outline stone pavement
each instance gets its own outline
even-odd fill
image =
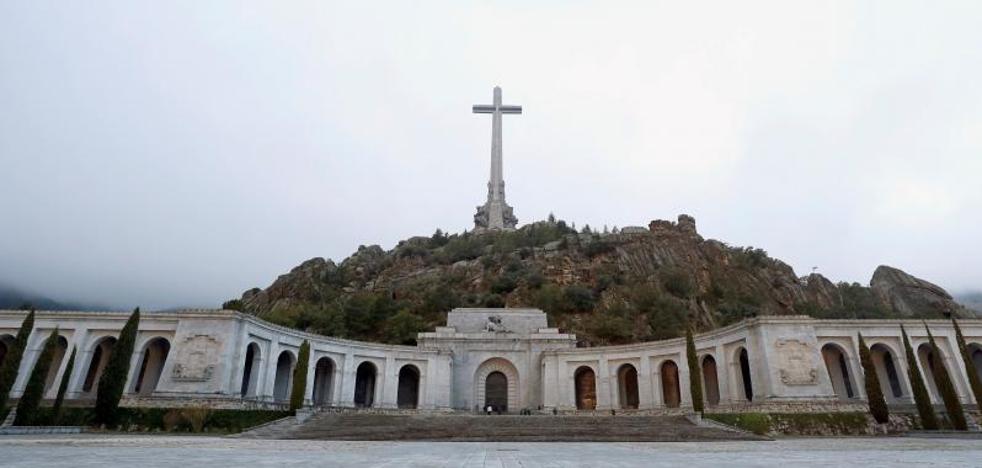
[[[108,467],[203,466],[209,468],[230,467],[245,468],[273,466],[402,467],[574,467],[683,466],[687,468],[721,466],[860,466],[864,467],[930,465],[934,467],[982,466],[982,441],[965,439],[867,438],[790,439],[764,442],[660,443],[482,443],[456,442],[364,442],[232,439],[214,437],[105,435],[84,434],[71,436],[0,436],[0,467]]]

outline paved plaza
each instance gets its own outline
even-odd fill
[[[793,439],[765,442],[665,443],[464,443],[442,442],[365,442],[248,440],[207,437],[87,435],[71,436],[0,436],[0,467],[99,467],[204,466],[210,468],[280,466],[399,467],[568,467],[683,466],[688,468],[704,466],[860,466],[864,468],[883,466],[982,466],[982,440],[901,438],[855,438]]]

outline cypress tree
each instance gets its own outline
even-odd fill
[[[698,413],[702,413],[704,409],[703,393],[701,375],[699,371],[698,359],[695,347],[691,328],[687,328],[686,333],[686,350],[687,364],[689,372],[690,393],[692,401],[693,410]]]
[[[9,394],[18,376],[18,372],[26,345],[33,328],[35,316],[35,311],[31,310],[23,322],[15,338],[8,351],[3,363],[0,367],[0,414],[5,409]]]
[[[307,340],[304,340],[300,347],[298,355],[298,361],[293,373],[293,381],[290,399],[290,410],[295,411],[303,406],[308,370],[310,350],[310,346]]]
[[[118,422],[118,407],[123,394],[129,370],[139,324],[140,313],[139,308],[136,308],[121,331],[117,342],[112,349],[106,367],[99,380],[97,394],[95,412],[95,422],[114,429]]]
[[[872,359],[871,352],[860,333],[858,336],[860,359],[864,374],[864,381],[869,409],[871,414],[877,422],[882,424],[889,422],[889,410],[883,395],[878,376]]]
[[[963,362],[966,374],[977,406],[982,410],[982,382],[975,367],[960,327],[954,318],[952,320],[956,334],[956,339]]]
[[[58,337],[58,329],[56,326],[46,340],[34,366],[24,391],[18,403],[14,424],[18,426],[28,426],[37,424],[38,411],[44,393],[47,376],[53,359]]]
[[[947,369],[944,363],[944,358],[925,321],[925,326],[934,357],[932,364],[932,369],[939,393],[943,400],[952,426],[957,430],[967,430],[967,423],[964,411]]]
[[[902,333],[908,367],[908,375],[913,395],[921,422],[922,428],[926,430],[937,430],[939,425],[920,371],[917,364],[916,358],[903,325],[901,325],[901,329]]]
[[[77,348],[73,347],[73,348],[61,379],[56,399],[52,410],[53,416],[53,425],[60,425],[62,414],[62,408],[69,381],[73,371]]]

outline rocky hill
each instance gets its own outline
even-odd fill
[[[687,323],[702,331],[752,316],[802,314],[825,318],[868,318],[972,316],[969,311],[955,302],[942,288],[885,265],[875,271],[870,286],[832,282],[817,273],[799,278],[791,267],[760,249],[735,247],[699,236],[694,219],[681,214],[676,222],[655,220],[647,228],[633,227],[610,232],[578,231],[552,218],[508,232],[467,233],[448,236],[438,231],[432,236],[407,239],[388,252],[377,246],[364,246],[339,264],[320,258],[309,259],[264,289],[254,288],[224,306],[249,312],[277,323],[329,335],[396,343],[414,343],[415,333],[443,324],[447,310],[460,306],[533,306],[547,311],[551,324],[577,334],[583,345],[626,343],[679,336]]]

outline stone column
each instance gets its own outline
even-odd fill
[[[729,370],[728,357],[722,344],[718,344],[715,348],[714,358],[716,362],[716,366],[718,391],[720,398],[720,405],[728,404],[732,402],[732,398],[730,392]]]
[[[84,377],[87,370],[91,356],[85,348],[86,341],[88,337],[88,329],[80,327],[75,330],[69,344],[68,354],[70,355],[72,347],[76,347],[76,358],[71,376],[69,376],[69,382],[65,397],[67,399],[77,399],[80,395]],[[66,364],[68,358],[66,356]]]
[[[261,392],[257,391],[257,400],[264,401],[274,401],[274,393],[276,377],[276,370],[279,359],[279,342],[275,337],[269,346],[268,358],[266,360],[266,367],[263,371],[263,380],[261,388]]]
[[[350,352],[345,354],[343,366],[343,371],[341,381],[341,395],[339,401],[339,406],[346,407],[354,407],[354,395],[356,375],[355,362],[354,356]]]
[[[615,407],[617,399],[614,394],[615,388],[611,383],[609,364],[606,356],[601,356],[598,364],[597,385],[596,391],[598,400],[597,403],[597,410],[608,410]]]
[[[316,364],[319,358],[320,357],[315,356],[315,352],[313,348],[313,344],[310,344],[311,348],[309,358],[307,365],[306,384],[303,406],[313,406],[313,395],[316,376]]]
[[[376,394],[380,394],[379,407],[384,408],[397,408],[398,377],[395,360],[392,356],[386,356],[384,367],[380,373],[381,382],[379,382],[381,389],[377,389]]]
[[[656,406],[655,401],[657,390],[655,390],[656,384],[654,378],[655,376],[651,369],[650,356],[642,355],[638,367],[638,377],[639,409],[649,409]]]
[[[693,402],[691,394],[690,373],[687,357],[684,352],[678,357],[678,381],[680,408],[693,408]],[[705,389],[703,389],[703,399],[705,403]],[[700,369],[696,369],[697,374],[701,379],[701,374],[698,373]]]

